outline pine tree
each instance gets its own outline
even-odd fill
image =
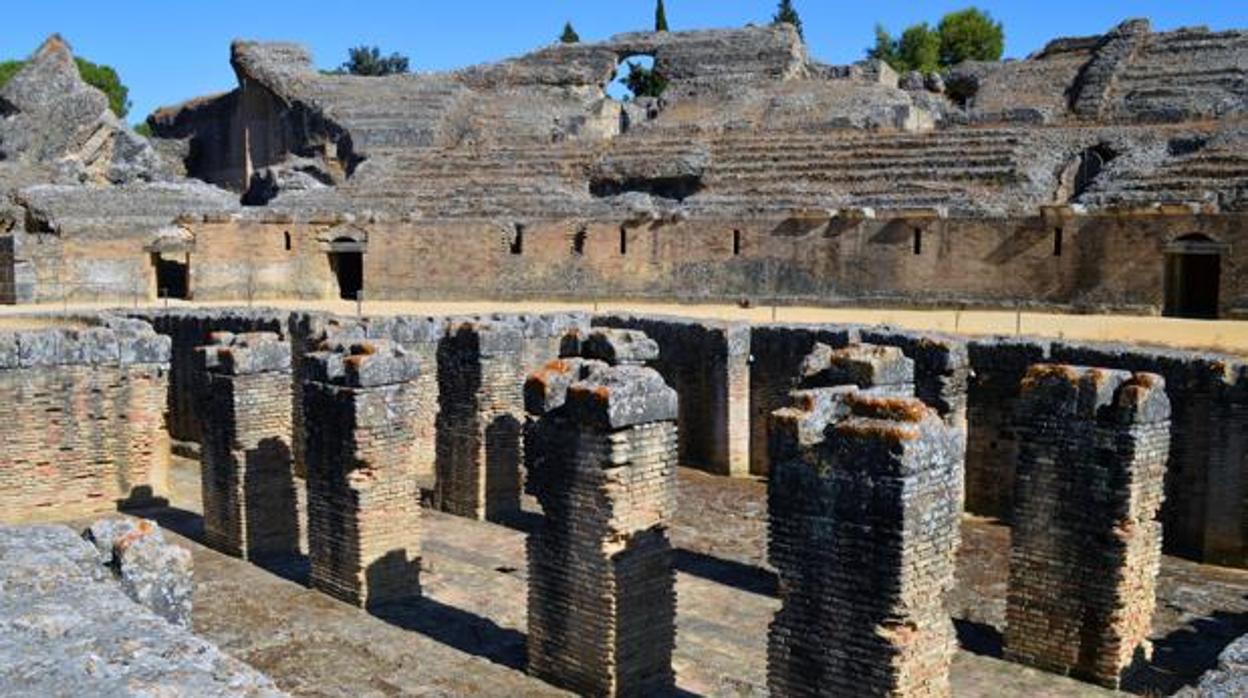
[[[579,35],[575,30],[570,22],[565,22],[565,26],[559,40],[563,44],[579,43],[580,39]]]
[[[773,25],[788,24],[792,25],[796,30],[800,37],[804,38],[803,26],[799,15],[793,5],[792,0],[780,0],[777,11],[773,18]]]
[[[655,32],[665,32],[669,31],[668,22],[666,16],[665,8],[663,0],[657,0],[657,4],[655,12]]]

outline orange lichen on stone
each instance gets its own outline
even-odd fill
[[[1034,389],[1038,384],[1050,378],[1056,378],[1074,384],[1079,381],[1080,373],[1071,366],[1056,364],[1038,364],[1031,367],[1022,381],[1022,388],[1024,392]]]
[[[843,436],[877,439],[893,443],[917,440],[921,434],[920,429],[912,423],[906,423],[877,419],[862,418],[845,420],[836,426],[836,431]]]
[[[1148,389],[1160,388],[1164,387],[1164,380],[1158,374],[1144,372],[1134,373],[1128,384],[1139,386]]]
[[[376,344],[369,342],[359,342],[351,345],[350,349],[351,355],[364,355],[364,356],[376,354],[378,350]]]
[[[135,528],[115,541],[113,548],[116,553],[122,552],[139,540],[151,534],[155,529],[154,524],[150,521],[145,519],[141,519]]]
[[[930,410],[920,401],[913,398],[887,397],[875,397],[853,392],[844,399],[855,415],[871,418],[911,423],[921,422]]]

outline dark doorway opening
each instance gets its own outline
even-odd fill
[[[336,249],[329,253],[329,258],[331,269],[335,276],[338,286],[340,298],[346,300],[357,300],[363,288],[363,254],[362,250],[346,249]],[[336,241],[335,245],[345,247],[354,244],[349,241],[341,242]]]
[[[1223,246],[1207,236],[1194,234],[1178,238],[1167,247],[1165,277],[1165,316],[1201,319],[1217,319],[1219,312],[1220,280]]]
[[[162,298],[189,299],[189,254],[153,253],[152,259],[156,275],[157,297]]]

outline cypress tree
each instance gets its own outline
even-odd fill
[[[561,43],[568,44],[580,42],[579,34],[577,33],[569,21],[565,23],[565,26],[559,40]]]
[[[796,30],[800,37],[804,38],[803,27],[802,22],[791,0],[780,0],[777,11],[773,18],[773,25],[788,24],[792,25]]]
[[[666,16],[664,2],[663,0],[657,0],[657,4],[655,12],[655,32],[665,32],[669,31],[668,22]]]

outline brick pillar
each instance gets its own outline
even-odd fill
[[[1112,688],[1151,651],[1148,643],[1161,550],[1161,527],[1158,520],[1169,444],[1170,407],[1161,378],[1153,374],[1053,365],[1036,365],[1025,376],[1018,414],[1019,451],[1005,641],[1007,659],[1057,673],[1069,674]]]
[[[502,321],[492,321],[487,323],[467,322],[452,325],[438,350],[438,414],[436,420],[436,477],[435,501],[438,508],[452,514],[477,519],[502,520],[520,512],[521,480],[521,437],[523,414],[523,336],[518,326]]]
[[[539,498],[545,517],[528,539],[528,650],[530,674],[583,695],[609,696],[666,694],[675,688],[671,659],[675,638],[675,600],[673,554],[666,531],[675,506],[675,471],[677,452],[677,395],[654,370],[635,365],[607,366],[604,362],[573,358],[557,361],[532,376],[526,385],[526,402],[531,416],[526,428],[527,491]]]
[[[325,342],[325,350],[305,356],[308,381],[304,386],[309,534],[308,538],[312,587],[353,604],[365,607],[419,595],[420,497],[413,454],[419,400],[414,384],[418,372],[415,360],[395,344],[381,340],[359,340],[352,343]]]
[[[773,413],[772,470],[769,486],[770,556],[780,578],[782,606],[769,629],[768,680],[772,695],[950,696],[948,674],[957,643],[944,597],[954,585],[955,555],[960,541],[961,441],[959,429],[946,425],[936,412],[916,398],[870,396],[851,387],[812,389],[797,406]]]
[[[193,379],[203,390],[198,409],[202,426],[201,481],[205,540],[208,546],[227,554],[247,559],[299,554],[299,523],[291,451],[291,346],[273,333],[233,334],[221,331],[210,336],[212,344],[197,349],[201,374]]]

